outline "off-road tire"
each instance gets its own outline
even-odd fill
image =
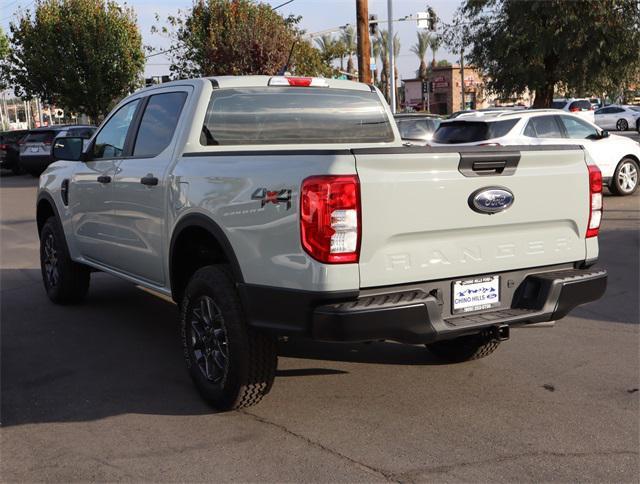
[[[188,371],[201,395],[210,405],[219,410],[230,410],[256,405],[270,390],[274,381],[277,365],[277,350],[275,338],[257,331],[247,325],[242,306],[230,271],[225,265],[210,265],[196,271],[188,283],[181,302],[180,313],[180,324],[184,355]],[[219,381],[212,381],[204,372],[202,360],[204,352],[195,338],[198,334],[193,325],[199,306],[203,300],[212,301],[217,311],[216,324],[225,331],[226,365],[224,370],[217,369],[222,375]],[[209,341],[213,340],[213,336],[209,335]]]
[[[476,334],[442,341],[426,345],[428,349],[441,360],[450,363],[455,363],[480,359],[492,354],[498,347],[501,341],[493,337],[481,334]]]
[[[637,189],[640,182],[640,167],[637,161],[632,158],[624,158],[619,163],[610,182],[609,187],[612,194],[620,196],[632,195]],[[635,170],[635,186],[631,189],[625,189],[621,184],[620,177],[620,173],[624,166],[630,164]]]
[[[85,297],[89,288],[90,280],[90,269],[84,265],[74,262],[70,257],[63,230],[57,218],[52,216],[45,223],[40,234],[40,257],[42,278],[45,290],[50,300],[57,304],[71,304],[81,302]],[[55,264],[49,256],[52,248],[55,252]],[[55,279],[52,271],[55,270]]]

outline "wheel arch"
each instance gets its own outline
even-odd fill
[[[36,218],[37,224],[38,236],[40,236],[43,227],[47,219],[53,216],[60,220],[59,214],[55,203],[52,196],[46,192],[42,192],[38,197],[37,203]]]
[[[227,263],[230,267],[234,280],[238,283],[244,282],[242,271],[235,253],[226,235],[220,226],[209,217],[199,213],[186,215],[177,222],[172,233],[169,249],[169,273],[172,298],[179,303],[189,278],[199,267],[214,263]]]

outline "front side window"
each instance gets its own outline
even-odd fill
[[[536,138],[563,138],[560,128],[554,116],[541,116],[530,119],[524,132],[525,136]]]
[[[154,157],[163,151],[170,143],[177,125],[181,111],[187,97],[187,92],[170,92],[151,96],[144,111],[136,139],[133,155],[137,157]]]
[[[264,88],[241,88],[217,90],[212,95],[205,119],[200,140],[202,145],[254,145],[299,144],[357,143],[388,142],[394,140],[394,134],[386,112],[377,95],[372,92],[326,88],[280,87],[271,86]]]
[[[579,119],[568,116],[561,116],[561,119],[569,138],[576,139],[586,139],[598,137],[598,130],[586,122]]]
[[[120,108],[107,122],[98,134],[94,143],[92,155],[93,159],[114,158],[118,158],[123,156],[124,146],[128,131],[140,99],[136,99]]]

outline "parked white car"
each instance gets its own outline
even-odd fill
[[[640,106],[609,105],[595,111],[595,122],[600,128],[609,129],[615,129],[619,131],[625,131],[629,129],[637,129],[640,133]]]
[[[583,146],[602,172],[603,179],[613,194],[620,195],[630,195],[637,190],[640,170],[640,143],[626,137],[613,135],[575,114],[562,112],[556,109],[549,110],[528,110],[524,112],[490,113],[481,116],[444,120],[434,134],[431,146],[452,145],[484,145],[495,146],[518,145],[546,145],[571,144]]]
[[[550,108],[556,109],[560,109],[564,111],[570,112],[583,118],[592,123],[594,122],[594,107],[590,99],[584,98],[568,98],[566,99],[563,98],[559,99],[554,99]]]

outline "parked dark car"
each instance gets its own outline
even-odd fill
[[[21,170],[19,163],[19,154],[20,150],[19,145],[20,140],[28,133],[28,130],[16,130],[12,131],[7,131],[0,133],[0,168],[8,169],[12,170],[15,174],[19,174]]]
[[[433,134],[440,124],[441,118],[440,116],[423,113],[408,113],[404,114],[396,114],[394,117],[402,139],[413,144],[424,145],[432,138]]]
[[[59,125],[30,130],[28,134],[22,141],[20,148],[20,165],[23,170],[36,177],[40,175],[52,161],[51,154],[51,147],[54,140],[59,137],[81,137],[87,140],[91,138],[96,129],[96,126],[78,125]]]

